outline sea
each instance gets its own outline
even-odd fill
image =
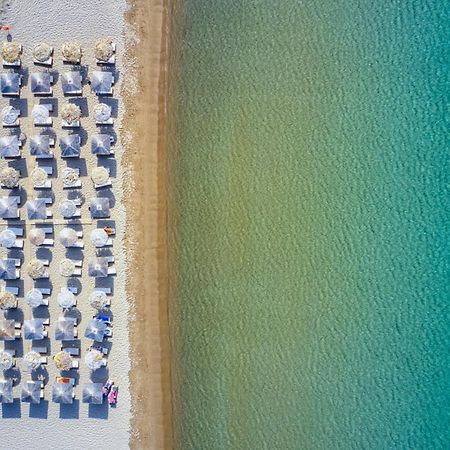
[[[174,0],[170,6],[168,67],[167,146],[169,193],[170,312],[175,449],[185,450],[333,450],[450,449],[450,275],[449,267],[450,5],[445,0]]]

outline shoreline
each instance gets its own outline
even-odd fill
[[[132,402],[130,449],[172,449],[169,334],[167,304],[168,300],[167,267],[166,202],[165,112],[167,21],[167,2],[163,0],[137,0],[130,5],[125,17],[132,34],[125,36],[126,46],[125,65],[133,68],[137,92],[125,92],[123,96],[126,110],[122,126],[122,139],[127,150],[124,159],[124,170],[134,175],[135,183],[127,189],[124,202],[127,210],[127,229],[133,240],[125,240],[126,256],[129,263],[126,290],[128,298],[132,299],[132,308],[129,315],[131,351],[131,369],[129,373]],[[138,191],[140,195],[133,198],[133,191]]]

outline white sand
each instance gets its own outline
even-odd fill
[[[82,207],[85,248],[82,252],[84,257],[83,276],[79,279],[84,290],[77,296],[79,310],[82,318],[78,327],[82,350],[80,364],[79,377],[75,391],[77,400],[74,405],[61,406],[51,401],[51,387],[58,372],[50,356],[47,368],[49,380],[45,389],[46,403],[38,407],[16,401],[13,406],[2,406],[0,422],[0,449],[20,448],[53,449],[125,449],[129,446],[130,400],[128,373],[130,367],[127,319],[129,303],[125,295],[125,278],[126,268],[122,243],[125,219],[125,213],[122,204],[121,162],[123,151],[118,138],[115,146],[115,165],[111,166],[114,159],[108,159],[108,167],[117,168],[117,175],[113,177],[113,194],[116,200],[110,217],[115,223],[118,233],[114,240],[113,253],[116,258],[117,275],[113,281],[112,311],[114,316],[114,336],[110,340],[112,346],[108,361],[109,377],[115,380],[120,387],[118,408],[93,408],[81,402],[81,390],[83,383],[90,382],[91,374],[83,362],[86,349],[93,342],[83,337],[86,324],[95,312],[86,302],[94,286],[94,280],[87,276],[87,260],[96,252],[89,239],[89,234],[96,224],[91,222],[86,202]],[[67,70],[67,66],[63,66],[60,53],[60,44],[66,40],[77,40],[82,44],[84,53],[82,64],[89,65],[89,71],[96,68],[92,47],[96,39],[105,36],[112,36],[117,45],[118,60],[116,68],[121,78],[114,88],[114,98],[118,103],[118,116],[115,120],[114,131],[119,133],[122,108],[120,96],[120,85],[125,76],[121,62],[123,51],[123,17],[126,7],[126,0],[12,0],[10,7],[0,14],[11,27],[13,39],[25,46],[21,64],[31,72],[44,70],[32,64],[32,50],[35,44],[45,41],[55,47],[53,70],[60,72]],[[54,321],[63,314],[56,301],[56,294],[68,281],[58,274],[58,261],[65,256],[66,250],[58,241],[57,234],[63,225],[56,206],[68,193],[63,192],[61,179],[52,178],[55,201],[52,207],[55,227],[55,246],[51,248],[50,280],[53,285],[53,294],[49,299],[51,356],[59,350],[60,343],[54,340]],[[82,156],[87,166],[87,176],[82,177],[83,186],[81,191],[87,200],[96,195],[90,177],[90,172],[97,164],[97,157],[90,154],[90,139],[92,134],[98,131],[92,113],[93,107],[97,102],[96,96],[91,94],[89,86],[83,88],[83,97],[87,98],[88,117],[82,117],[83,137]],[[31,112],[35,100],[27,83],[20,96],[28,100],[28,113],[21,117],[21,129],[28,137],[39,132],[32,124]],[[19,308],[23,311],[24,319],[31,319],[32,313],[22,296],[32,287],[32,280],[22,271],[24,286],[19,295]],[[22,198],[35,196],[29,177],[21,178]],[[28,141],[22,151],[29,175],[35,164],[34,158],[29,156]],[[60,80],[54,86],[53,99],[58,99],[59,108],[68,101],[62,96]],[[60,152],[58,142],[54,148],[58,174],[68,164],[59,157]],[[54,116],[53,129],[57,137],[68,133],[61,128],[61,119]],[[24,267],[36,250],[27,242],[23,253]],[[23,369],[21,358],[17,358],[22,381],[30,379],[30,373]],[[93,378],[104,380],[108,376],[107,372],[98,371]],[[28,352],[32,342],[23,340],[23,353]],[[8,99],[0,98],[0,109],[10,103]],[[24,160],[9,165],[25,168]],[[20,384],[14,390],[16,399],[20,397]],[[46,315],[45,307],[41,307],[37,315]],[[8,135],[9,131],[0,128],[0,135]],[[22,207],[21,217],[26,220],[26,210]],[[8,195],[8,190],[2,189],[1,195]],[[1,256],[6,255],[6,249],[1,249]],[[44,250],[38,256],[47,257]],[[6,161],[1,161],[1,166],[7,165]],[[81,99],[73,102],[82,103]]]

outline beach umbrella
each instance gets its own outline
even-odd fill
[[[91,146],[91,153],[97,155],[111,155],[111,138],[109,134],[96,134],[92,137]]]
[[[90,294],[89,301],[89,305],[98,310],[102,310],[106,307],[108,303],[107,296],[104,292],[100,291],[94,291]]]
[[[0,291],[0,309],[4,310],[11,309],[17,307],[17,300],[14,294],[11,293],[6,291]]]
[[[61,174],[64,185],[69,187],[72,186],[76,185],[79,179],[79,175],[77,171],[75,171],[75,169],[68,167],[64,169],[63,168],[62,174]]]
[[[21,401],[33,404],[39,404],[41,400],[40,394],[42,387],[42,381],[28,381],[22,384],[21,395]]]
[[[0,279],[8,280],[9,279],[16,279],[16,272],[15,261],[12,259],[7,258],[5,259],[1,259],[0,262]]]
[[[46,43],[39,43],[34,47],[33,52],[34,59],[40,62],[46,62],[52,55],[53,51],[53,47]]]
[[[98,404],[103,404],[103,383],[87,383],[83,385],[82,395],[82,399],[83,403]]]
[[[9,63],[13,63],[17,61],[19,59],[21,51],[21,47],[20,44],[13,42],[4,42],[2,46],[2,56],[5,61]]]
[[[75,270],[75,266],[72,260],[66,258],[62,260],[61,259],[59,267],[60,271],[60,275],[65,276],[63,277],[68,277],[72,276]]]
[[[43,244],[45,240],[45,233],[43,229],[39,228],[33,228],[29,233],[28,238],[29,236],[29,240],[34,246],[39,246]]]
[[[113,43],[111,38],[104,38],[97,40],[95,44],[94,49],[95,58],[101,61],[105,62],[109,61],[109,60],[114,53]]]
[[[91,217],[97,219],[105,218],[109,217],[110,213],[110,202],[109,198],[105,197],[99,197],[95,198],[92,198],[90,202],[90,206],[89,208],[91,213]]]
[[[73,404],[73,385],[69,383],[55,383],[52,387],[52,398],[53,402],[63,404]]]
[[[27,292],[25,297],[28,305],[33,308],[36,308],[44,304],[43,299],[44,301],[42,292],[39,289],[33,288]]]
[[[91,231],[90,236],[91,242],[97,247],[102,247],[107,244],[109,237],[105,230],[103,229],[98,228]]]
[[[61,157],[80,157],[80,142],[81,142],[79,134],[69,134],[71,135],[63,136],[60,139]]]
[[[50,149],[50,139],[49,135],[40,134],[42,135],[35,135],[30,138],[30,154],[33,156],[41,156],[52,157],[52,153]]]
[[[85,358],[85,363],[88,368],[94,371],[97,370],[103,366],[103,355],[99,350],[93,349],[86,353]]]
[[[16,234],[10,229],[8,228],[0,232],[0,245],[5,248],[10,248],[15,244],[16,240]]]
[[[104,103],[98,103],[94,108],[93,112],[96,122],[105,122],[109,120],[111,118],[112,110],[110,106]]]
[[[48,119],[50,114],[49,113],[49,109],[41,104],[38,104],[33,106],[32,112],[32,116],[34,120],[38,123],[45,123]]]
[[[112,89],[113,80],[113,76],[112,72],[102,71],[93,71],[91,79],[91,86],[93,91],[98,95],[110,94]]]
[[[0,370],[6,370],[10,369],[13,365],[13,357],[11,353],[6,351],[0,351]]]
[[[4,167],[0,172],[0,182],[4,187],[9,188],[13,188],[17,186],[20,177],[20,173],[15,169],[12,167]]]
[[[72,368],[72,358],[70,354],[68,352],[64,351],[59,351],[59,352],[55,354],[53,358],[57,369],[62,371],[69,370]]]
[[[41,260],[34,258],[28,262],[27,267],[27,274],[33,279],[38,279],[42,277],[45,273],[45,267]]]
[[[12,197],[2,197],[4,198],[0,198],[0,217],[4,219],[17,219],[18,217],[18,207],[16,199]]]
[[[3,108],[1,112],[2,118],[3,123],[7,125],[14,125],[20,115],[20,110],[17,109],[10,105]]]
[[[71,123],[75,122],[79,120],[81,116],[81,111],[78,105],[77,105],[73,103],[67,103],[62,107],[61,112],[61,116],[66,122]]]
[[[11,340],[15,340],[15,320],[3,319],[0,318],[0,340],[11,341]]]
[[[82,50],[80,44],[76,42],[72,41],[73,42],[64,42],[61,47],[62,54],[64,59],[69,62],[73,63],[77,63],[80,61],[82,54]]]
[[[24,339],[33,340],[40,340],[45,338],[43,319],[31,319],[29,320],[25,320],[23,326]]]
[[[72,71],[66,72],[61,74],[61,80],[63,92],[65,95],[76,94],[80,94],[82,87],[82,79],[80,71]]]
[[[59,237],[61,244],[62,244],[66,247],[72,247],[77,243],[78,239],[77,233],[74,229],[65,227],[59,232]]]
[[[9,403],[9,404],[14,402],[13,396],[12,381],[11,379],[6,379],[4,380],[0,380],[0,403]]]
[[[105,167],[99,166],[100,167],[96,167],[92,170],[91,177],[92,181],[97,185],[102,185],[107,183],[109,179],[109,172]]]
[[[31,74],[31,92],[35,94],[47,94],[51,92],[51,76],[49,72],[38,72]]]
[[[1,93],[5,95],[19,95],[20,91],[21,76],[16,72],[8,72],[0,74],[0,81]]]
[[[89,321],[85,331],[85,337],[86,337],[93,340],[98,342],[102,342],[103,341],[107,326],[104,322],[98,319],[93,319]]]
[[[62,201],[59,206],[60,214],[65,218],[69,218],[73,217],[76,213],[77,211],[77,207],[74,201],[72,200],[67,199],[63,201]]]
[[[37,369],[41,364],[41,356],[38,352],[34,351],[31,351],[25,354],[23,359],[25,365],[28,369],[33,370]]]
[[[44,198],[39,198],[27,201],[27,212],[29,220],[45,220],[47,217],[46,203]]]
[[[16,135],[7,135],[9,136],[4,136],[0,138],[0,154],[3,158],[12,157],[16,157],[20,156],[19,137]]]
[[[32,170],[31,175],[31,180],[33,184],[34,188],[35,187],[43,186],[46,182],[48,178],[48,175],[46,171],[40,167],[36,167]]]
[[[55,340],[73,340],[75,337],[75,321],[70,318],[61,317],[56,321],[55,328]]]
[[[96,257],[90,259],[88,265],[88,275],[92,277],[99,278],[103,278],[108,276],[108,261],[106,257]]]
[[[63,288],[60,293],[58,293],[57,299],[58,303],[63,309],[67,309],[72,307],[76,305],[76,300],[74,295],[69,289],[65,288]]]

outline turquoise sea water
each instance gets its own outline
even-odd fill
[[[169,73],[169,125],[171,320],[174,354],[173,372],[176,449],[261,449],[449,449],[450,336],[449,293],[448,197],[450,108],[449,83],[450,9],[446,1],[292,0],[178,0],[173,6]]]

